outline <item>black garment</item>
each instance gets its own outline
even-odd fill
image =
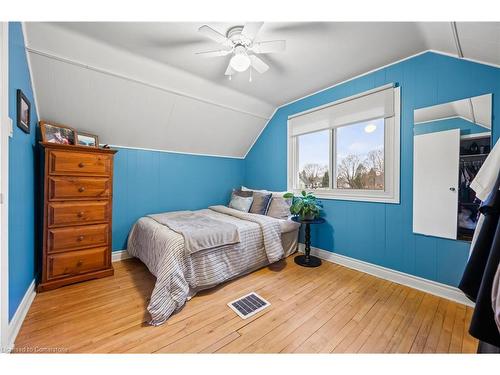
[[[500,212],[500,194],[498,190],[500,185],[500,173],[499,173],[493,190],[489,198],[479,210],[484,216],[484,220],[468,262],[461,281],[459,287],[470,299],[476,303],[469,330],[471,335],[483,341],[495,346],[500,347],[500,333],[494,319],[494,312],[492,306],[492,286],[495,274],[500,261],[500,224],[499,220]]]
[[[482,341],[479,341],[477,352],[477,353],[486,354],[500,354],[500,347],[495,346]]]

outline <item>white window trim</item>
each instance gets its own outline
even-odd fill
[[[346,200],[353,201],[374,202],[400,204],[400,126],[401,122],[400,115],[400,87],[394,87],[394,116],[390,118],[385,119],[384,123],[385,139],[384,145],[385,171],[385,191],[353,189],[319,189],[309,190],[316,196],[323,199]],[[295,193],[299,193],[301,189],[296,188],[296,183],[295,178],[298,167],[298,138],[291,136],[290,122],[290,118],[298,115],[296,114],[289,118],[287,125],[287,190]],[[335,132],[330,128],[330,155],[329,162],[330,186],[334,186],[336,172],[335,170],[333,148]],[[306,111],[308,112],[316,110],[355,98],[367,94],[363,93]]]
[[[8,86],[9,82],[8,67],[8,22],[0,22],[0,176],[1,180],[0,185],[0,276],[0,315],[1,325],[0,329],[1,343],[1,348],[7,348],[10,343],[9,314],[8,300],[9,286],[8,247],[8,173],[9,137],[12,125],[8,115],[9,97]]]

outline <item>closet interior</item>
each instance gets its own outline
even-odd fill
[[[491,148],[491,135],[488,131],[488,133],[465,135],[461,137],[460,144],[459,183],[458,202],[457,239],[471,242],[479,215],[480,200],[476,198],[474,191],[470,188],[470,184],[481,167],[489,153]]]

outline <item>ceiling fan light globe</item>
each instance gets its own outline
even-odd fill
[[[230,63],[231,67],[238,72],[242,72],[246,71],[249,67],[251,62],[249,57],[245,54],[236,54],[231,58]]]

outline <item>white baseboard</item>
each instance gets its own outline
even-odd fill
[[[112,262],[114,262],[121,261],[132,257],[130,255],[127,251],[128,250],[119,250],[117,251],[113,251],[112,254]]]
[[[7,348],[3,348],[9,353],[14,347],[15,340],[18,334],[24,320],[34,299],[36,295],[35,287],[36,285],[35,280],[33,280],[26,292],[17,310],[9,324],[8,329],[8,343]],[[115,262],[130,258],[131,257],[126,250],[121,250],[112,252],[112,262]]]
[[[27,314],[36,295],[35,287],[36,283],[34,279],[28,288],[15,313],[12,319],[9,324],[8,329],[8,344],[6,351],[10,352],[14,348],[14,344],[23,322]]]
[[[457,288],[430,280],[380,266],[328,251],[322,249],[311,247],[311,254],[316,256],[324,260],[331,262],[372,275],[384,279],[416,289],[447,299],[469,306],[474,306],[474,303],[468,299],[462,291]],[[304,252],[304,244],[299,244],[299,251]]]

